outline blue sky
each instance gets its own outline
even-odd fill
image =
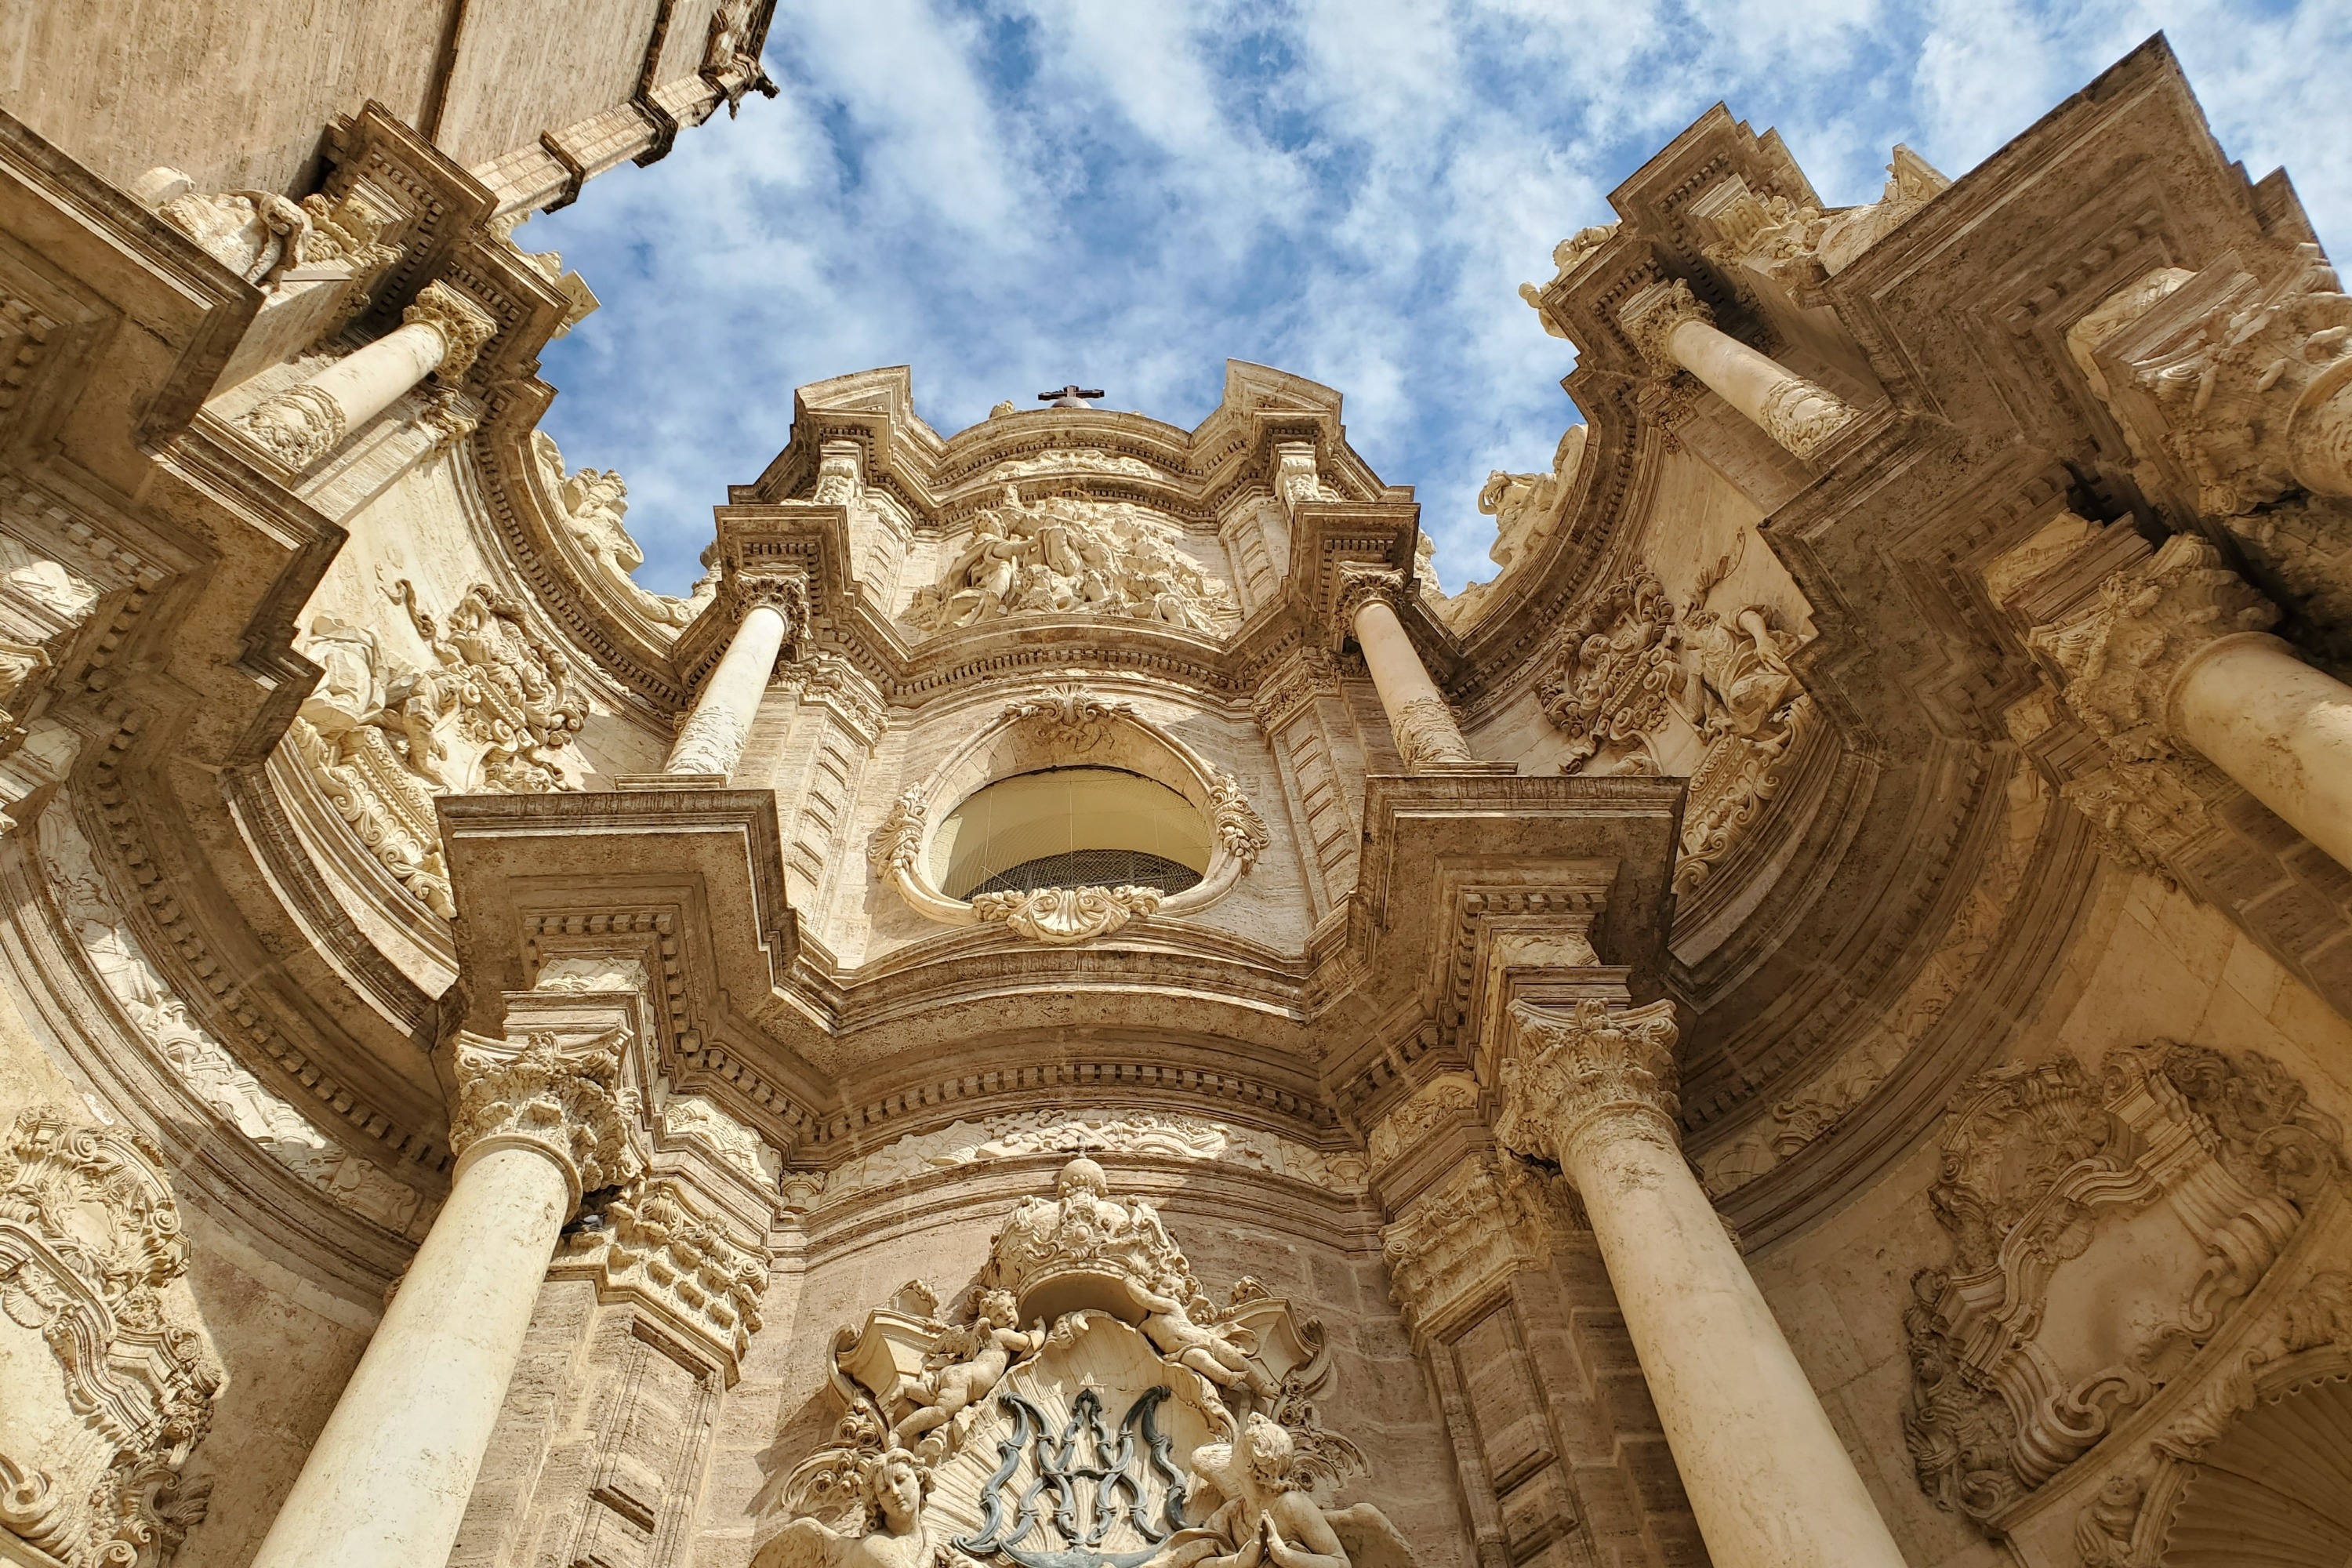
[[[1776,126],[1828,204],[1874,200],[1893,143],[1905,142],[1949,175],[1962,174],[2155,30],[2167,30],[2224,146],[2256,175],[2286,163],[2331,253],[2352,257],[2352,3],[2150,5],[2117,0],[2043,8],[2008,1],[1509,0],[1164,5],[1144,1],[780,0],[766,58],[783,96],[746,100],[740,119],[686,132],[664,163],[600,175],[573,207],[530,222],[518,242],[563,252],[604,305],[546,354],[542,374],[562,391],[546,421],[572,466],[616,467],[627,479],[649,587],[682,592],[728,484],[751,479],[786,440],[794,385],[880,364],[911,363],[919,411],[944,433],[1071,379],[1107,389],[1106,404],[1191,426],[1216,404],[1227,357],[1259,360],[1341,390],[1351,439],[1389,482],[1415,485],[1447,587],[1489,576],[1492,527],[1472,503],[1489,468],[1542,468],[1575,410],[1559,385],[1573,350],[1543,333],[1516,287],[1549,277],[1552,245],[1609,215],[1605,193],[1718,98],[1759,131]]]

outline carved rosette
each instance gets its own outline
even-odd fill
[[[2069,623],[2035,627],[2028,644],[2057,671],[2063,702],[2123,762],[2161,761],[2181,754],[2169,731],[2168,701],[2176,679],[2201,650],[2227,636],[2266,630],[2279,620],[2279,609],[2224,564],[2215,546],[2196,534],[2173,535],[2150,559],[2110,575],[2101,585],[2097,605],[2087,615]]]
[[[1648,287],[1629,301],[1620,320],[1637,352],[1659,375],[1672,377],[1683,368],[1669,346],[1674,331],[1689,321],[1713,327],[1715,320],[1712,310],[1694,296],[1687,282],[1678,279]]]
[[[1509,1010],[1515,1048],[1500,1068],[1502,1111],[1495,1130],[1497,1142],[1516,1152],[1558,1164],[1574,1176],[1609,1144],[1633,1140],[1677,1150],[1675,1046],[1679,1037],[1671,1000],[1662,1000],[1639,1008],[1619,1009],[1591,999],[1577,1001],[1571,1015],[1517,1002]]]
[[[621,1060],[616,1039],[567,1051],[551,1034],[532,1034],[520,1054],[508,1055],[490,1043],[461,1044],[456,1057],[460,1099],[451,1120],[451,1147],[461,1158],[483,1143],[528,1143],[541,1150],[564,1168],[577,1205],[579,1194],[618,1184],[635,1174],[641,1163],[632,1140],[634,1110],[620,1082]]]
[[[331,394],[305,382],[273,394],[242,416],[237,423],[247,435],[286,468],[303,470],[339,444],[349,430],[345,411]]]
[[[982,923],[1003,923],[1022,936],[1048,944],[1066,945],[1117,932],[1136,919],[1155,914],[1164,896],[1160,889],[1124,885],[1117,887],[1084,886],[1071,889],[1047,888],[1029,891],[982,892],[970,902]]]
[[[435,374],[446,383],[453,384],[464,376],[498,330],[498,321],[481,306],[445,282],[436,280],[425,288],[403,312],[404,326],[423,326],[433,330],[444,342],[444,353]]]
[[[181,1468],[206,1431],[225,1374],[179,1281],[188,1267],[179,1213],[158,1152],[143,1137],[123,1129],[89,1127],[55,1105],[20,1110],[0,1146],[0,1408],[34,1450],[0,1457],[0,1527],[76,1568],[154,1568],[205,1515],[209,1482],[184,1484]]]
[[[596,1279],[601,1294],[631,1293],[709,1344],[732,1373],[761,1324],[759,1303],[772,1257],[766,1249],[731,1236],[698,1211],[683,1184],[667,1176],[655,1178],[602,1206],[603,1226],[567,1236],[551,1273],[587,1273]]]

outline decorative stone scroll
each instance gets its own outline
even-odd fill
[[[471,586],[445,621],[420,607],[414,584],[401,578],[385,590],[404,609],[436,662],[422,668],[388,652],[377,633],[326,614],[314,618],[301,649],[323,668],[320,681],[289,729],[288,747],[362,845],[418,900],[446,920],[457,911],[440,849],[433,797],[445,793],[541,793],[572,789],[571,742],[585,720],[588,705],[572,682],[567,658],[531,627],[521,606],[482,584]]]
[[[890,882],[916,912],[945,925],[993,924],[1040,943],[1068,944],[1112,935],[1142,918],[1194,911],[1225,894],[1270,846],[1270,833],[1237,780],[1126,701],[1111,700],[1076,683],[1062,683],[1009,701],[998,717],[923,782],[903,791],[867,837],[867,861],[875,879]],[[939,784],[952,800],[967,798],[1005,769],[1025,772],[1051,760],[1116,766],[1150,777],[1182,796],[1202,813],[1213,841],[1209,863],[1198,883],[1172,896],[1154,888],[1087,886],[982,893],[967,900],[950,897],[933,883],[927,864],[932,785]]]
[[[1036,500],[1024,500],[1018,485],[1007,484],[997,505],[978,512],[970,539],[948,560],[935,584],[918,591],[904,617],[910,626],[929,634],[1030,615],[1068,615],[1121,618],[1220,633],[1237,621],[1240,608],[1230,585],[1204,571],[1182,548],[1182,530],[1131,502],[1097,500],[1067,487]]]
[[[184,1479],[183,1467],[205,1435],[225,1375],[182,1279],[188,1266],[179,1212],[158,1152],[143,1137],[122,1129],[92,1127],[58,1106],[19,1110],[0,1144],[0,1530],[75,1568],[160,1568],[205,1514],[210,1482]]]
[[[782,1489],[788,1521],[760,1546],[753,1568],[926,1568],[950,1556],[1018,1568],[1184,1568],[1250,1549],[1287,1568],[1411,1568],[1411,1551],[1376,1508],[1325,1509],[1318,1494],[1364,1470],[1355,1445],[1323,1427],[1310,1397],[1329,1377],[1320,1327],[1246,1279],[1215,1309],[1150,1203],[1112,1196],[1102,1167],[1082,1157],[1065,1167],[1052,1198],[1027,1198],[1008,1217],[988,1263],[957,1310],[942,1314],[938,1295],[918,1281],[835,1338],[834,1387],[843,1412],[835,1442],[800,1463]]]
[[[2115,1425],[2179,1377],[2250,1296],[2328,1194],[2342,1194],[2341,1130],[2274,1060],[2162,1039],[2110,1053],[2096,1078],[2071,1058],[1981,1074],[1955,1097],[1942,1138],[1943,1172],[1927,1199],[1953,1244],[1949,1264],[1919,1271],[1904,1317],[1914,1375],[1905,1432],[1921,1487],[1940,1505],[1984,1523],[2001,1516],[2093,1448]],[[2225,1377],[2205,1401],[2204,1427],[2193,1410],[2161,1440],[2189,1458],[2245,1405]],[[2142,1281],[2137,1308],[2097,1283],[2126,1266]]]

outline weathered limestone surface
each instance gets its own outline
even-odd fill
[[[1579,355],[1560,442],[1475,499],[1497,522],[1496,579],[1450,598],[1429,579],[1420,503],[1349,446],[1339,391],[1243,362],[1192,429],[1066,395],[935,430],[903,366],[800,387],[761,473],[730,476],[702,581],[675,596],[636,584],[625,478],[546,438],[540,354],[597,301],[520,223],[770,83],[762,0],[143,10],[63,0],[0,41],[0,1124],[19,1129],[0,1181],[0,1555],[13,1562],[935,1568],[935,1558],[1059,1568],[1652,1568],[1839,1561],[1928,1568],[2191,1568],[2238,1533],[2294,1562],[2351,1531],[2352,1475],[2297,1471],[2303,1510],[2245,1501],[2289,1420],[2339,1432],[2352,1357],[2352,852],[2342,684],[2352,657],[2352,309],[2281,175],[2251,182],[2214,142],[2160,39],[1956,179],[1897,147],[1877,202],[1827,210],[1779,140],[1712,110],[1621,185],[1523,296]],[[1029,1487],[1131,1502],[1025,1516]]]

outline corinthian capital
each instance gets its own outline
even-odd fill
[[[1397,609],[1405,599],[1405,580],[1402,571],[1364,563],[1349,562],[1340,563],[1334,609],[1339,628],[1343,634],[1352,627],[1356,615],[1368,603],[1377,600]]]
[[[1664,1000],[1639,1008],[1615,1009],[1598,1000],[1582,1000],[1569,1014],[1517,1001],[1510,1009],[1508,1054],[1500,1071],[1503,1110],[1496,1128],[1496,1140],[1517,1153],[1558,1163],[1573,1175],[1583,1153],[1627,1138],[1677,1148],[1675,1047],[1679,1036],[1671,1001]]]
[[[429,326],[440,334],[446,347],[436,373],[445,382],[455,383],[472,366],[480,351],[497,332],[498,321],[485,309],[445,282],[436,281],[427,285],[404,312],[404,324]]]
[[[530,1144],[548,1153],[567,1172],[575,1205],[583,1193],[619,1184],[635,1174],[641,1162],[632,1142],[633,1096],[620,1086],[621,1060],[616,1040],[609,1038],[582,1049],[565,1050],[553,1034],[532,1034],[519,1055],[506,1055],[486,1041],[478,1046],[461,1042],[456,1057],[460,1099],[451,1120],[451,1145],[460,1157],[485,1142]]]
[[[2179,754],[2168,716],[2168,700],[2177,678],[2200,652],[2225,637],[2265,630],[2280,618],[2277,608],[2226,565],[2215,547],[2199,535],[2177,534],[2152,556],[2104,580],[2095,608],[2074,621],[2034,627],[2029,645],[2057,670],[2065,704],[2123,762],[2159,760]]]
[[[786,571],[744,572],[736,578],[737,592],[740,596],[742,613],[761,605],[777,610],[785,619],[787,638],[807,627],[811,614],[809,585],[805,574],[796,569]]]
[[[1681,366],[1666,346],[1673,331],[1685,322],[1715,323],[1711,310],[1695,297],[1686,282],[1679,279],[1652,284],[1633,294],[1620,310],[1620,322],[1641,354],[1659,374],[1672,376]]]

